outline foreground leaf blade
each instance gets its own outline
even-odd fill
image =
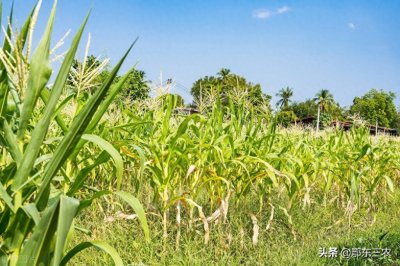
[[[135,212],[137,215],[141,223],[141,225],[145,235],[146,241],[150,242],[150,236],[149,229],[145,213],[143,207],[137,198],[127,192],[119,191],[114,193],[117,195],[132,207]]]
[[[87,248],[88,248],[92,247],[97,248],[109,254],[113,260],[114,264],[117,266],[122,266],[124,265],[122,260],[117,251],[112,247],[106,243],[102,241],[92,241],[88,242],[83,242],[79,244],[76,246],[65,255],[60,263],[60,266],[66,265],[71,258],[72,258],[78,253]]]
[[[120,189],[123,173],[123,160],[121,156],[117,150],[108,142],[102,138],[96,135],[87,134],[83,134],[85,135],[82,135],[82,139],[89,141],[97,145],[102,149],[108,152],[109,156],[110,155],[114,162],[116,169],[117,185],[117,189]]]

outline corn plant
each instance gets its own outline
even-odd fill
[[[164,102],[145,107],[132,104],[130,110],[121,109],[108,127],[108,134],[121,141],[121,151],[128,157],[130,169],[134,174],[131,181],[139,194],[141,189],[146,188],[146,193],[153,192],[147,204],[158,207],[165,238],[171,230],[168,226],[175,213],[176,224],[178,233],[185,224],[191,229],[196,221],[204,227],[205,239],[209,238],[212,229],[209,225],[210,221],[229,221],[228,210],[229,203],[233,203],[236,210],[241,210],[256,226],[265,214],[264,206],[268,207],[273,218],[273,210],[282,211],[287,218],[293,234],[296,235],[291,215],[291,209],[297,207],[306,208],[314,204],[327,204],[335,202],[346,211],[350,219],[352,213],[365,207],[369,211],[375,211],[379,206],[380,199],[388,200],[400,177],[396,168],[400,156],[394,151],[399,144],[389,144],[381,139],[374,142],[365,128],[354,128],[347,133],[337,129],[327,129],[317,134],[302,128],[282,129],[265,117],[265,111],[249,106],[246,102],[228,98],[228,104],[222,105],[219,95],[214,94],[212,104],[204,106],[202,113],[188,116],[184,116],[174,113],[175,104],[173,96],[167,97]],[[248,200],[259,203],[259,212],[255,214],[246,212],[246,208],[241,205]],[[271,217],[266,227],[270,227]],[[199,210],[197,219],[195,209]],[[150,184],[146,184],[146,180],[150,180]]]
[[[75,36],[58,72],[55,76],[54,85],[48,86],[52,72],[50,61],[50,44],[57,3],[55,0],[44,34],[30,58],[30,42],[33,28],[41,2],[39,1],[32,11],[18,35],[13,33],[12,24],[12,12],[1,52],[0,73],[0,146],[1,150],[0,167],[0,260],[2,265],[65,265],[75,254],[88,247],[96,247],[110,254],[116,265],[123,265],[122,261],[118,254],[112,247],[101,241],[84,242],[67,251],[69,239],[74,230],[73,219],[92,203],[95,199],[107,194],[113,193],[128,203],[136,211],[148,240],[149,234],[144,211],[138,200],[129,193],[109,190],[99,191],[92,195],[86,193],[76,197],[82,190],[90,172],[98,166],[112,160],[115,165],[118,189],[121,185],[122,171],[122,159],[118,152],[109,142],[92,133],[101,118],[121,88],[127,76],[123,77],[118,83],[112,86],[117,73],[133,45],[128,50],[111,72],[109,77],[93,94],[71,120],[64,120],[62,110],[69,98],[63,97],[68,76],[89,15],[85,19]],[[92,142],[103,150],[95,160],[89,160],[82,150],[86,142]],[[51,138],[51,130],[59,133],[58,138]],[[81,158],[81,162],[77,162],[76,157]]]

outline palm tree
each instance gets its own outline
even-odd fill
[[[317,133],[319,130],[320,118],[320,114],[321,110],[323,112],[327,109],[332,105],[334,104],[334,99],[332,94],[326,89],[322,89],[317,93],[315,98],[313,100],[318,104],[317,123]]]
[[[220,92],[220,96],[223,101],[223,102],[227,102],[228,97],[227,93],[228,94],[231,88],[230,83],[234,75],[232,74],[230,69],[224,68],[223,68],[216,74],[219,76],[218,81]]]
[[[283,88],[275,95],[280,97],[280,99],[277,103],[277,105],[281,108],[287,109],[291,101],[290,99],[293,95],[293,91],[291,88],[287,87],[285,88]]]
[[[223,68],[216,74],[218,75],[222,78],[220,79],[224,81],[227,77],[231,75],[231,73],[230,69],[224,68]]]

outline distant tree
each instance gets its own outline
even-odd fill
[[[328,110],[326,110],[329,115],[330,115],[331,119],[340,120],[344,120],[348,111],[349,110],[347,110],[339,105],[339,103],[335,102],[336,103],[332,104]]]
[[[275,116],[276,122],[280,125],[284,127],[288,127],[292,122],[296,121],[297,117],[293,111],[289,110],[284,110],[277,112]]]
[[[223,68],[216,74],[222,79],[220,80],[224,81],[229,77],[231,73],[230,69],[224,68]]]
[[[211,76],[205,76],[205,77],[198,79],[193,85],[191,89],[191,93],[194,98],[196,102],[200,100],[200,98],[204,98],[207,93],[216,93],[220,88],[220,81],[217,77]]]
[[[86,60],[86,62],[89,68],[96,68],[100,66],[101,65],[101,61],[100,61],[93,55],[89,55]]]
[[[293,95],[293,91],[291,88],[287,87],[285,88],[283,88],[275,95],[281,98],[279,100],[277,103],[277,107],[278,106],[283,110],[287,110],[291,101],[290,99]]]
[[[326,89],[322,89],[317,93],[315,98],[313,100],[317,103],[318,107],[317,116],[317,131],[319,131],[320,123],[320,113],[323,112],[328,109],[335,104],[335,102],[332,94]]]
[[[246,99],[250,101],[254,105],[259,105],[264,103],[270,99],[267,95],[263,93],[260,84],[254,84],[248,81],[243,77],[233,73],[229,69],[223,68],[214,76],[206,76],[197,80],[193,85],[191,89],[191,93],[193,97],[195,102],[200,102],[206,95],[211,94],[215,94],[219,95],[222,99],[224,104],[228,104],[227,98],[241,91],[246,93],[247,95]]]
[[[141,100],[145,99],[149,97],[150,88],[149,86],[149,82],[145,80],[145,72],[140,70],[133,70],[129,75],[127,80],[123,86],[122,93],[123,97],[128,97],[132,100]]]
[[[101,61],[99,61],[94,55],[90,55],[86,57],[86,69],[91,69],[99,67],[101,65]],[[72,68],[77,69],[82,65],[82,62],[75,58],[72,63]]]
[[[394,123],[394,128],[397,129],[397,130],[400,134],[400,108],[399,106],[397,113],[397,118],[395,122]]]
[[[318,106],[316,102],[314,100],[308,99],[306,101],[302,102],[296,102],[292,103],[289,107],[289,109],[293,111],[298,118],[302,118],[314,116],[317,111]]]
[[[318,105],[316,101],[309,99],[305,100],[307,101],[301,102],[295,102],[290,105],[288,109],[294,112],[298,118],[315,117],[316,113],[318,113]],[[338,120],[343,120],[345,116],[345,110],[340,107],[338,103],[334,103],[327,109],[326,107],[320,115],[320,120],[319,124],[323,126],[329,125],[333,119]],[[315,122],[315,127],[317,124]]]
[[[371,90],[361,97],[357,97],[353,99],[353,104],[350,109],[350,114],[358,114],[365,120],[372,124],[376,123],[380,126],[389,127],[396,127],[399,122],[399,115],[396,109],[394,102],[395,97],[395,93],[391,92],[387,92],[382,90],[371,89]]]
[[[326,89],[322,89],[317,93],[315,99],[314,97],[314,101],[316,101],[320,108],[322,112],[323,112],[328,109],[335,103],[334,100],[333,95]]]

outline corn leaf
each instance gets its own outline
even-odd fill
[[[88,175],[95,167],[108,161],[110,157],[108,153],[104,151],[98,156],[98,157],[95,162],[88,166],[80,170],[74,181],[70,187],[69,191],[68,191],[67,195],[71,196],[75,194],[78,190],[82,188],[88,176]]]
[[[7,121],[0,117],[0,121],[2,121],[3,128],[2,126],[2,128],[4,132],[4,141],[6,142],[6,146],[12,157],[15,161],[16,163],[20,163],[22,159],[22,154],[18,146],[17,145],[17,140],[14,135],[10,126]]]
[[[35,225],[39,224],[40,219],[40,215],[34,203],[30,203],[21,207],[30,218],[34,221]]]
[[[72,258],[78,253],[87,248],[93,247],[101,250],[109,254],[111,257],[113,261],[116,266],[122,266],[124,265],[122,260],[117,251],[112,247],[106,243],[101,241],[90,241],[88,242],[83,242],[79,244],[76,246],[65,255],[60,263],[60,266],[66,265],[71,258]]]
[[[146,241],[150,242],[150,236],[149,229],[145,213],[143,207],[137,198],[130,194],[126,192],[122,191],[118,191],[118,192],[113,193],[117,195],[122,199],[129,204],[129,205],[135,212],[137,214],[139,219],[141,223],[141,225],[145,235]]]
[[[38,98],[42,90],[46,85],[51,75],[52,70],[50,64],[49,57],[51,38],[52,31],[54,22],[57,0],[55,0],[48,22],[45,32],[38,46],[32,56],[30,64],[30,69],[27,84],[25,91],[25,97],[22,106],[21,116],[20,121],[20,126],[17,135],[19,139],[23,138],[25,131],[28,125]]]
[[[111,86],[110,91],[104,100],[100,105],[96,113],[93,117],[88,127],[85,132],[86,133],[91,133],[95,128],[104,114],[107,110],[108,107],[121,90],[133,69],[132,69],[126,73],[119,81],[118,83]],[[82,139],[79,142],[75,149],[71,155],[71,158],[76,158],[79,152],[85,143],[86,141]],[[137,38],[133,43],[134,46],[137,40]]]
[[[12,210],[14,209],[14,206],[12,202],[12,199],[8,194],[6,190],[2,184],[0,182],[0,199],[1,199],[6,203],[8,207]]]
[[[46,253],[50,250],[51,241],[57,229],[57,221],[59,213],[59,205],[60,201],[58,198],[52,205],[47,208],[43,215],[38,224],[34,229],[31,237],[27,241],[23,247],[21,253],[17,262],[17,266],[24,266],[42,264],[49,264],[50,260],[49,254]]]
[[[121,156],[117,150],[108,142],[102,138],[98,136],[89,134],[84,134],[83,136],[82,134],[82,139],[89,141],[95,144],[105,151],[107,151],[113,160],[116,168],[117,188],[118,189],[120,189],[123,173],[123,160]]]
[[[12,188],[15,192],[20,185],[26,181],[31,171],[37,157],[51,121],[53,117],[56,106],[68,77],[70,68],[77,50],[81,37],[89,16],[89,14],[85,19],[80,29],[77,33],[65,58],[52,88],[49,99],[44,110],[43,117],[40,119],[32,133],[31,139],[23,156],[22,163],[18,168]]]
[[[76,146],[82,135],[85,131],[98,107],[106,95],[117,73],[132,47],[131,46],[116,66],[115,66],[107,80],[94,94],[88,101],[76,118],[72,122],[71,126],[63,139],[54,152],[54,156],[47,166],[43,176],[43,180],[35,201],[39,209],[43,209],[47,204],[47,200],[51,181],[64,162],[70,155]]]
[[[79,200],[69,197],[61,196],[60,201],[60,208],[57,227],[56,239],[56,243],[54,252],[53,265],[57,266],[60,264],[63,254],[68,233],[69,233],[73,220],[77,212],[79,205]]]

